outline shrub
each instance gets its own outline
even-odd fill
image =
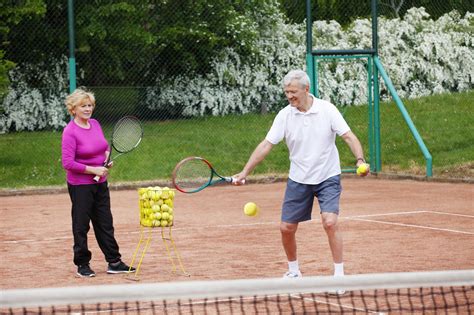
[[[67,57],[60,60],[53,60],[50,64],[42,63],[38,65],[25,65],[16,68],[10,71],[11,86],[9,88],[8,93],[3,101],[3,108],[4,112],[0,115],[0,133],[5,133],[13,130],[18,131],[29,130],[27,131],[50,129],[56,130],[63,127],[68,116],[64,103],[64,100],[67,94]]]

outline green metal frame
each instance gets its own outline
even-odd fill
[[[307,71],[312,83],[310,91],[316,96],[319,96],[318,85],[318,78],[319,62],[324,60],[351,59],[367,59],[368,109],[368,123],[369,157],[371,172],[377,173],[382,170],[381,149],[380,124],[380,93],[379,74],[381,75],[398,107],[401,112],[404,119],[413,135],[425,158],[426,162],[426,177],[432,177],[432,158],[430,153],[423,141],[397,93],[390,79],[384,69],[378,57],[378,13],[377,0],[371,0],[372,30],[372,49],[327,50],[312,50],[312,29],[311,0],[306,0],[306,26],[307,30],[306,39],[307,43],[306,58]],[[355,172],[355,168],[343,169],[343,172]]]
[[[75,48],[75,39],[74,16],[74,0],[68,0],[68,24],[69,46],[69,80],[70,84],[69,89],[72,93],[76,88],[76,71]]]
[[[376,172],[380,170],[380,163],[376,163],[380,160],[380,150],[376,143],[380,142],[380,133],[378,121],[379,111],[378,109],[379,103],[375,101],[374,95],[379,93],[376,91],[374,81],[373,83],[374,71],[374,57],[370,54],[362,54],[360,55],[326,55],[320,56],[316,55],[312,56],[312,61],[315,69],[311,86],[312,93],[317,97],[319,97],[319,92],[318,88],[319,84],[319,63],[324,61],[333,60],[346,59],[350,60],[357,59],[357,60],[364,59],[366,63],[367,74],[368,102],[367,100],[368,108],[368,124],[369,159],[371,166],[371,171]],[[354,173],[356,168],[352,168],[343,168],[341,172],[348,173]]]

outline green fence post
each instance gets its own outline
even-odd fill
[[[375,64],[375,60],[376,56],[374,56],[373,60],[374,64],[373,69],[373,75],[374,97],[373,112],[374,118],[373,116],[374,124],[374,146],[375,150],[374,163],[372,170],[376,172],[381,172],[382,168],[381,148],[380,115],[380,97],[379,74],[378,69]]]
[[[74,18],[74,0],[68,0],[68,23],[69,45],[69,80],[70,85],[69,87],[71,93],[76,89],[76,72],[75,49],[75,41]]]
[[[373,60],[372,56],[369,56],[367,63],[368,80],[367,84],[368,88],[368,119],[369,123],[368,127],[369,155],[369,159],[371,167],[371,171],[374,171],[375,163],[376,160],[375,155],[375,151],[374,128],[374,112],[373,114],[374,104],[373,91],[374,87],[373,82]]]

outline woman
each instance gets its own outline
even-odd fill
[[[63,130],[62,141],[62,164],[67,174],[67,184],[72,206],[72,227],[74,239],[74,263],[77,267],[77,275],[81,277],[94,277],[95,273],[90,267],[91,253],[88,248],[87,237],[91,220],[97,241],[108,263],[107,274],[135,272],[135,268],[128,266],[122,262],[119,247],[114,236],[113,219],[110,206],[110,197],[107,180],[108,168],[102,165],[111,151],[98,121],[91,118],[95,105],[95,98],[93,94],[83,89],[79,88],[67,97],[65,102],[68,112],[74,117]],[[93,179],[96,175],[101,177],[97,183]]]

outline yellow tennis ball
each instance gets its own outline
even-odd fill
[[[258,206],[253,202],[249,202],[245,204],[244,209],[244,213],[248,216],[254,216],[258,214],[258,210],[259,210]]]
[[[163,204],[161,207],[161,211],[164,212],[168,212],[170,208],[167,204]]]
[[[365,176],[367,175],[369,170],[368,168],[368,164],[364,163],[362,164],[360,164],[356,171],[357,175],[361,176]]]

